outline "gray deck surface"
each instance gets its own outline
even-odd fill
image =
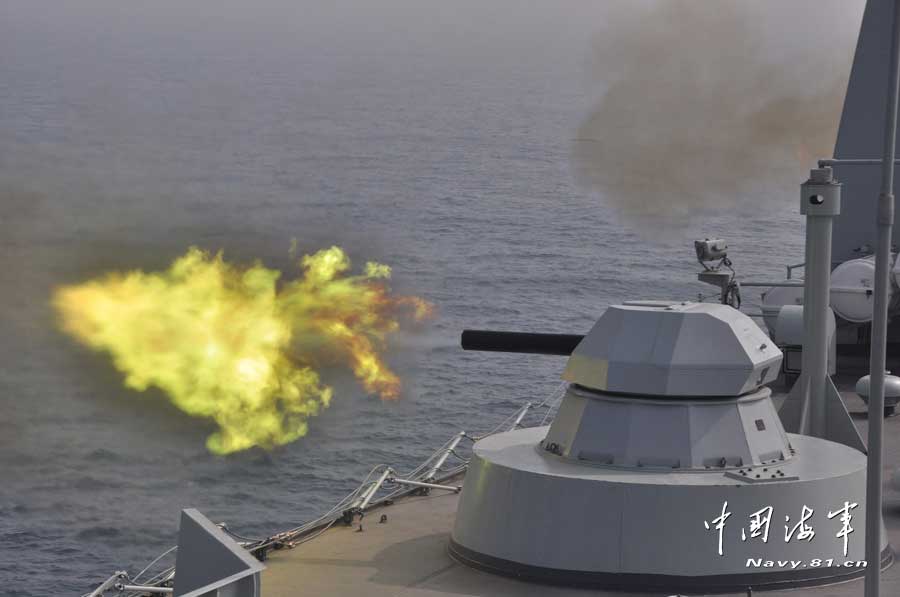
[[[394,504],[371,512],[363,519],[364,532],[343,525],[333,527],[319,537],[292,549],[272,553],[262,577],[263,597],[305,596],[402,597],[433,597],[460,595],[505,597],[510,596],[586,597],[592,595],[622,595],[614,592],[568,588],[528,583],[472,569],[456,562],[448,555],[447,546],[458,499],[457,495],[434,492],[429,496],[411,496],[397,500]],[[900,416],[885,420],[885,466],[884,519],[894,551],[900,549],[900,493],[890,486],[891,473],[900,463]],[[765,592],[768,596],[817,597],[861,596],[864,592],[862,579],[830,586]],[[882,597],[900,597],[900,563],[882,572]],[[867,425],[864,403],[852,393],[842,392],[852,416],[864,439]],[[839,380],[838,387],[844,390],[857,378]],[[384,524],[377,523],[383,513],[389,520]],[[659,592],[644,595],[667,595]]]

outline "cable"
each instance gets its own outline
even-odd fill
[[[169,554],[177,550],[177,545],[172,547],[165,551],[156,558],[136,575],[130,578],[135,584],[143,574],[163,558]]]
[[[248,543],[243,546],[252,553],[256,553],[278,544],[294,547],[312,540],[322,535],[340,520],[341,516],[374,483],[373,476],[390,465],[378,464],[371,469],[361,483],[325,513],[314,519],[290,529],[276,533],[263,539],[253,539],[242,536],[223,526],[222,530],[231,536]],[[417,466],[402,477],[408,479],[419,479],[429,466],[444,453],[457,436],[454,435]],[[564,382],[540,403],[529,408],[547,408],[540,425],[544,424],[563,397],[568,384]],[[491,430],[479,436],[464,436],[470,439],[480,439],[495,434],[505,428],[529,406],[525,404],[503,420]],[[170,581],[174,577],[175,567],[171,565],[143,583],[148,586],[159,586]],[[463,472],[467,467],[468,460],[454,450],[449,453],[462,461],[462,464],[445,472],[440,478],[444,479],[451,478]],[[161,553],[130,580],[136,581],[162,559],[178,549],[176,545]],[[415,491],[408,488],[399,488],[394,491],[390,491],[377,502],[372,501],[372,505]],[[140,595],[130,591],[127,595]],[[91,593],[86,593],[81,597],[87,597]]]

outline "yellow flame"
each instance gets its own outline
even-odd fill
[[[385,281],[391,275],[389,266],[368,262],[363,275],[348,275],[350,260],[338,246],[300,258],[301,277],[279,284],[280,273],[257,263],[245,268],[226,262],[221,252],[214,255],[193,247],[163,272],[113,273],[82,284],[57,288],[53,298],[62,329],[95,350],[109,352],[127,387],[142,391],[153,385],[163,390],[177,406],[188,414],[213,419],[220,429],[206,440],[210,451],[223,454],[258,446],[269,448],[291,442],[307,433],[307,420],[329,404],[333,390],[322,382],[315,367],[337,363],[347,364],[366,390],[388,400],[399,396],[400,380],[387,366],[382,355],[388,334],[398,329],[402,312],[407,310],[415,321],[432,316],[432,305],[417,297],[392,295]]]

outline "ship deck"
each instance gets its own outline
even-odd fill
[[[266,597],[309,595],[384,597],[436,597],[456,595],[502,597],[511,596],[584,597],[622,594],[616,592],[536,584],[483,572],[459,563],[448,554],[448,543],[458,502],[458,494],[433,491],[431,495],[403,497],[368,512],[362,522],[362,532],[357,526],[335,525],[314,539],[289,550],[272,551],[262,578],[262,594]],[[900,549],[900,493],[891,486],[892,471],[900,465],[900,420],[899,415],[885,420],[884,447],[884,519],[891,545]],[[786,590],[765,591],[767,595],[801,597],[845,597],[863,595],[862,578],[834,585]],[[866,405],[851,390],[862,371],[835,380],[853,419],[864,439],[867,432]],[[900,565],[894,565],[882,572],[882,596],[900,595]],[[775,387],[776,405],[784,398]],[[656,597],[670,593],[639,593]],[[387,521],[379,522],[383,514]],[[743,596],[747,593],[729,593]]]

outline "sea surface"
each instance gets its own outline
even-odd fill
[[[471,2],[154,2],[32,2],[0,0],[0,554],[0,595],[80,595],[118,569],[135,572],[174,542],[180,508],[194,507],[246,536],[260,536],[298,524],[328,509],[379,462],[408,470],[459,430],[483,431],[528,400],[541,400],[557,387],[564,361],[557,357],[462,352],[457,343],[464,327],[584,334],[608,304],[627,299],[691,299],[714,290],[697,283],[692,240],[722,235],[730,244],[735,267],[744,278],[781,278],[786,264],[802,261],[802,224],[793,187],[781,195],[691,214],[677,221],[640,221],[613,209],[601,193],[576,185],[571,159],[576,130],[604,90],[589,66],[597,20],[592,3]],[[338,391],[331,407],[311,421],[308,436],[270,453],[257,449],[224,457],[210,454],[203,445],[212,425],[177,411],[159,391],[130,392],[107,356],[86,350],[59,331],[49,300],[54,288],[114,270],[162,268],[192,245],[224,252],[229,259],[295,271],[288,254],[292,237],[305,252],[340,244],[359,265],[371,259],[392,265],[396,291],[421,295],[437,305],[438,316],[421,331],[398,337],[389,357],[405,383],[402,400],[381,403],[344,377],[330,379]],[[758,295],[744,292],[750,312]]]

